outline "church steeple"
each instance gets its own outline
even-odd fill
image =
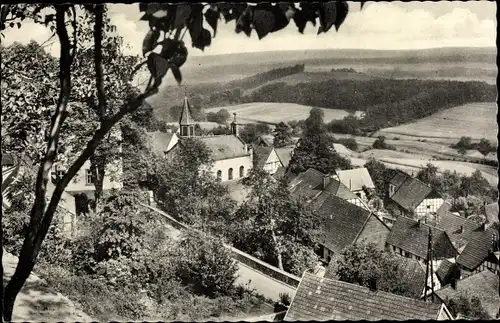
[[[191,107],[188,100],[187,95],[187,91],[185,87],[185,93],[182,112],[181,113],[180,121],[179,122],[180,136],[185,137],[194,136],[194,125],[195,127],[194,121],[191,116],[190,111]]]

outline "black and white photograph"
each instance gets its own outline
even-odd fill
[[[2,164],[1,265],[2,286],[0,304],[2,322],[248,322],[317,321],[500,320],[500,237],[498,179],[497,1],[381,1],[53,3],[8,3],[0,5],[1,160]]]

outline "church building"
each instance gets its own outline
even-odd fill
[[[236,114],[234,114],[234,119],[231,125],[231,135],[196,136],[195,127],[196,123],[191,115],[191,107],[188,100],[187,95],[185,95],[182,112],[180,117],[178,135],[179,135],[178,142],[186,138],[194,138],[204,143],[211,151],[211,157],[213,161],[212,174],[219,180],[223,182],[240,179],[246,177],[253,166],[253,151],[250,145],[248,145],[238,136],[238,124],[236,118]],[[165,148],[163,151],[170,155],[178,146],[177,143],[169,149]]]

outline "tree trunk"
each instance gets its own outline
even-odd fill
[[[282,254],[280,250],[274,230],[271,230],[273,240],[275,244],[275,250],[277,257],[278,263],[278,267],[280,270],[284,270],[283,265],[282,258]]]

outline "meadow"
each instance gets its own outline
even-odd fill
[[[398,136],[427,138],[432,138],[440,140],[445,139],[452,139],[456,141],[463,136],[468,136],[474,139],[485,138],[495,143],[498,130],[496,121],[497,107],[495,102],[489,103],[473,103],[447,109],[411,123],[389,128],[382,129],[377,133],[387,137]]]
[[[268,103],[256,102],[254,103],[248,103],[229,106],[206,109],[206,113],[219,111],[221,109],[226,109],[230,114],[237,113],[238,122],[245,123],[259,122],[272,123],[286,122],[294,120],[302,120],[307,118],[312,107],[298,104],[288,103]],[[325,122],[342,119],[349,114],[347,111],[338,109],[322,109],[324,112]]]

